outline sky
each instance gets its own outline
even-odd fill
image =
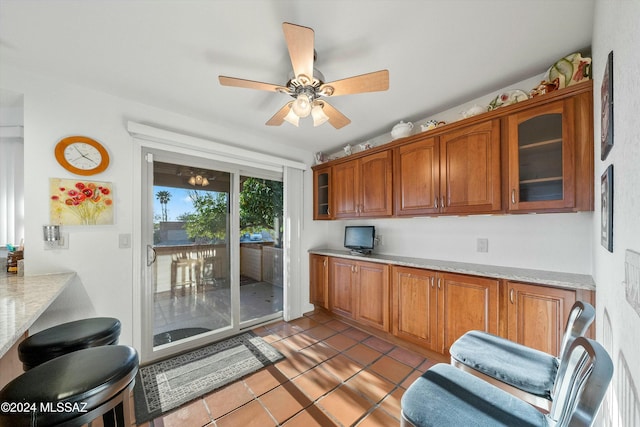
[[[176,221],[177,217],[185,213],[193,211],[193,205],[188,195],[188,190],[179,188],[171,187],[154,186],[153,190],[154,192],[154,208],[153,217],[161,217],[162,210],[161,205],[156,195],[159,191],[167,191],[172,195],[167,206],[168,221]]]

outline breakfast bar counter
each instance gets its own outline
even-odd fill
[[[36,320],[62,292],[71,282],[77,273],[69,272],[63,273],[49,274],[19,277],[13,274],[0,274],[0,358],[24,335]]]

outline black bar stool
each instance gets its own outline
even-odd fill
[[[79,350],[56,358],[30,369],[6,385],[0,392],[0,400],[3,404],[3,409],[0,413],[0,427],[37,426],[41,427],[54,426],[79,427],[101,417],[104,427],[127,426],[133,425],[131,401],[131,396],[139,363],[137,351],[129,346],[113,345]]]
[[[74,351],[93,347],[117,344],[121,329],[121,325],[118,319],[106,317],[98,317],[69,322],[54,326],[30,336],[20,343],[18,349],[18,357],[22,361],[24,370],[26,371],[45,362]]]

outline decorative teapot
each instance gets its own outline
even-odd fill
[[[410,135],[413,128],[413,123],[400,121],[400,122],[393,127],[391,133],[393,139],[397,139],[403,137],[409,136]]]

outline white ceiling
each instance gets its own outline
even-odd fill
[[[591,45],[594,0],[187,0],[106,0],[62,1],[0,0],[0,61],[80,85],[206,121],[226,124],[240,143],[244,134],[313,151],[330,151],[348,142],[360,142],[389,131],[399,120],[418,120],[543,72],[557,59]],[[289,98],[282,94],[220,86],[216,76],[225,75],[283,85],[291,69],[281,24],[286,21],[314,28],[317,57],[316,67],[331,81],[382,69],[390,71],[390,90],[331,98],[330,103],[353,121],[338,131],[327,123],[314,129],[309,117],[297,128],[285,123],[279,127],[269,127],[264,124]]]

